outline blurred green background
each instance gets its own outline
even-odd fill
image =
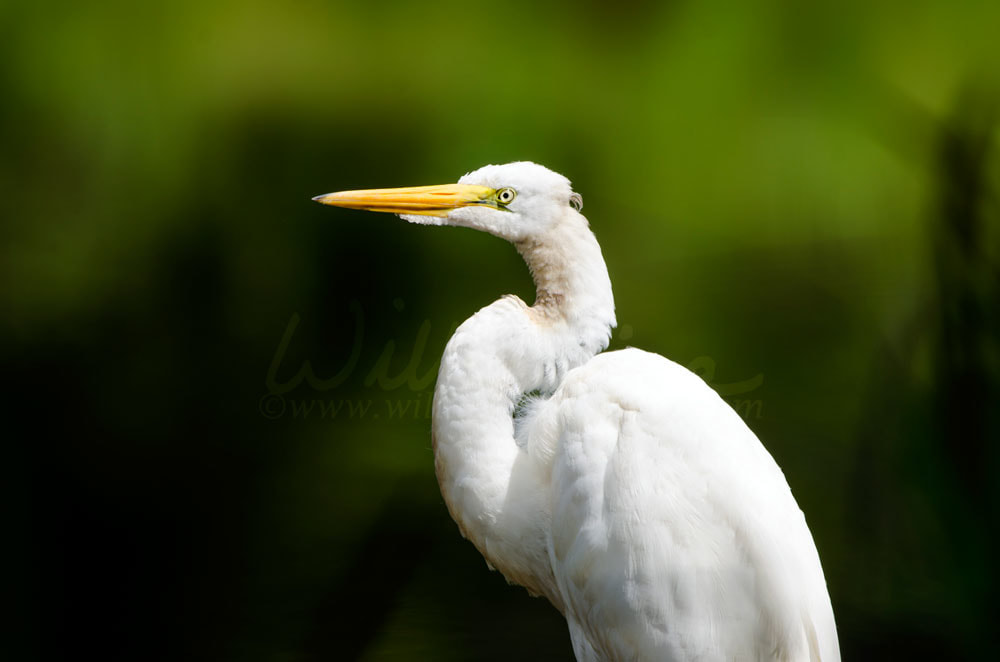
[[[725,394],[781,464],[814,533],[831,590],[845,659],[972,659],[995,650],[998,583],[992,538],[997,526],[1000,423],[1000,55],[998,2],[754,2],[362,3],[175,0],[171,2],[7,3],[0,4],[0,357],[3,363],[7,501],[14,505],[5,566],[16,597],[12,659],[100,654],[105,659],[364,660],[573,659],[565,626],[557,611],[491,572],[449,519],[434,479],[426,408],[439,355],[454,325],[506,291],[532,300],[531,279],[511,246],[471,231],[414,227],[388,216],[319,207],[309,197],[339,189],[444,183],[487,163],[535,159],[572,179],[607,257],[621,323],[612,346],[638,345],[690,366]]]

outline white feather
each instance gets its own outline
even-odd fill
[[[567,180],[538,165],[524,162],[483,168],[462,178],[461,183],[514,188],[518,195],[507,211],[477,205],[455,210],[434,222],[480,229],[512,241],[525,258],[538,288],[537,301],[530,307],[516,297],[503,297],[460,325],[444,352],[435,394],[433,427],[436,468],[443,496],[460,529],[507,579],[546,597],[566,616],[576,656],[581,660],[840,660],[836,629],[819,557],[804,518],[778,465],[740,418],[697,375],[662,357],[635,349],[602,354],[615,321],[611,286],[601,252]],[[428,216],[403,218],[426,223]]]

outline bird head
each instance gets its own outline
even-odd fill
[[[409,222],[428,225],[448,225],[478,229],[513,242],[519,242],[542,234],[559,222],[571,208],[580,209],[581,197],[573,192],[568,179],[540,165],[530,162],[515,162],[502,165],[488,165],[465,175],[455,184],[401,188],[346,191],[318,196],[313,199],[323,204],[356,209],[394,213]]]

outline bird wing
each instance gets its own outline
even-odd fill
[[[631,349],[599,355],[568,375],[551,400],[558,439],[552,463],[552,528],[549,543],[550,559],[579,659],[839,660],[832,610],[818,556],[804,519],[778,466],[738,415],[694,373],[657,355]]]

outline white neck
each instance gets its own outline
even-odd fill
[[[597,242],[581,214],[567,208],[566,217],[544,236],[515,244],[531,271],[538,292],[531,308],[515,297],[506,297],[484,308],[460,326],[445,348],[435,392],[433,428],[436,471],[445,501],[464,535],[509,579],[545,596],[562,609],[549,564],[546,539],[550,525],[548,448],[555,440],[547,437],[535,420],[526,422],[528,432],[515,436],[513,414],[523,395],[537,390],[547,395],[556,389],[567,371],[582,364],[606,347],[615,321],[610,280]]]

